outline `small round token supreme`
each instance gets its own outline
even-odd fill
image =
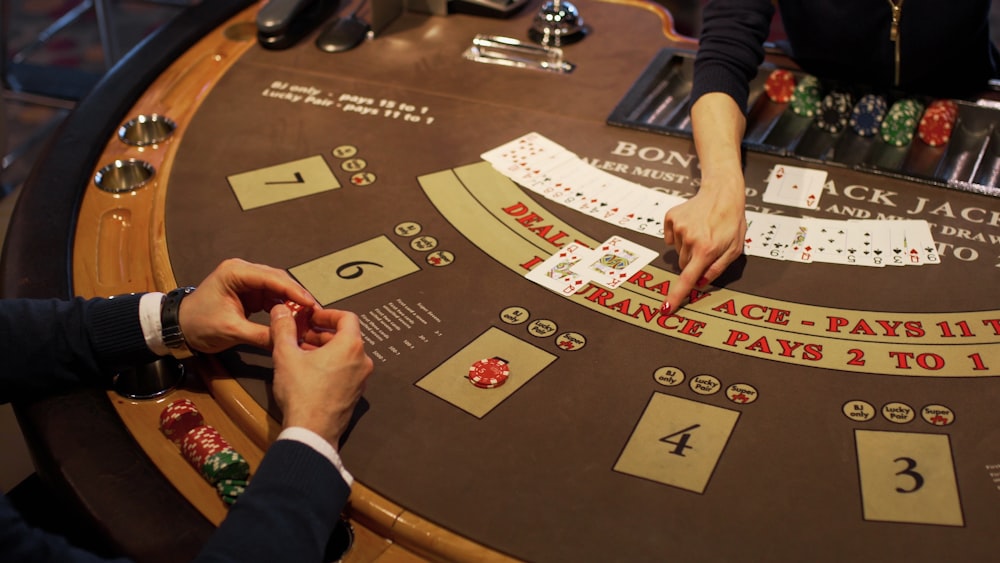
[[[485,389],[495,388],[504,384],[509,379],[509,370],[508,363],[504,360],[495,356],[494,358],[485,358],[476,362],[470,367],[468,377],[470,382],[477,387]]]

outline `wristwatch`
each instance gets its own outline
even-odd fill
[[[179,323],[179,311],[182,300],[188,295],[195,291],[196,287],[180,287],[167,293],[162,303],[161,310],[161,334],[163,342],[173,357],[179,360],[191,357],[193,353],[187,344]]]

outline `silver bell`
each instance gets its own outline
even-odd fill
[[[538,12],[528,33],[530,40],[545,46],[558,47],[576,42],[583,38],[590,30],[584,23],[576,7],[567,0],[547,0]]]

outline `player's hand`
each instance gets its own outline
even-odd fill
[[[671,284],[661,310],[666,314],[674,313],[682,306],[694,287],[700,287],[712,282],[724,272],[726,268],[742,254],[744,240],[747,228],[745,212],[745,195],[742,176],[728,180],[736,184],[727,187],[703,185],[696,195],[684,203],[673,208],[666,213],[664,221],[664,239],[666,244],[675,246],[679,259],[680,277]]]
[[[350,312],[321,309],[314,310],[310,327],[301,344],[296,323],[287,306],[280,304],[271,308],[271,337],[274,344],[272,353],[274,364],[273,392],[276,400],[284,415],[284,427],[298,426],[312,430],[329,441],[335,449],[350,420],[352,412],[364,389],[364,384],[373,367],[373,362],[365,352],[358,317]]]
[[[205,353],[216,353],[236,345],[247,344],[267,349],[271,348],[271,334],[268,327],[248,320],[248,316],[255,312],[269,310],[273,304],[290,300],[307,307],[318,308],[318,304],[308,291],[292,279],[286,271],[237,259],[230,259],[223,262],[200,284],[196,290],[182,301],[179,316],[182,331],[190,348]]]

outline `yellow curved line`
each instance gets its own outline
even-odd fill
[[[659,17],[662,23],[662,29],[663,33],[669,40],[679,43],[684,43],[696,46],[698,42],[697,38],[687,36],[677,32],[674,23],[674,19],[671,13],[663,6],[659,4],[645,0],[599,0],[608,3],[637,7],[653,13]]]

